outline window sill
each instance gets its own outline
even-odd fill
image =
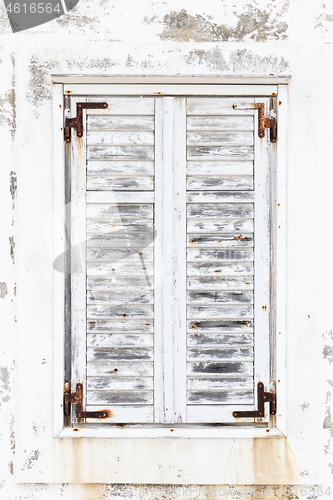
[[[106,428],[104,424],[102,427],[86,427],[64,428],[54,437],[58,438],[73,438],[73,437],[113,439],[122,438],[141,438],[145,439],[158,438],[178,438],[182,439],[197,438],[228,439],[241,438],[248,438],[252,439],[257,438],[285,438],[285,435],[276,427],[272,428],[234,427],[225,427],[201,428],[197,427],[185,428],[138,427],[126,427]]]

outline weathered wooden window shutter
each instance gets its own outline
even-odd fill
[[[259,139],[257,108],[251,105],[262,101],[269,110],[270,99],[221,97],[95,97],[71,98],[71,117],[75,116],[77,102],[107,102],[107,109],[84,109],[83,114],[83,136],[71,133],[69,167],[71,209],[70,226],[72,253],[71,259],[70,300],[71,386],[83,383],[83,407],[85,411],[111,410],[112,416],[97,423],[157,423],[166,424],[189,423],[224,423],[239,422],[231,412],[255,410],[257,406],[257,385],[260,380],[269,391],[270,375],[271,242],[270,225],[270,133]]]

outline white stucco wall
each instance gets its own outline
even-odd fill
[[[177,462],[177,444],[169,440],[159,445],[152,456],[137,461],[132,442],[117,453],[117,444],[110,442],[68,440],[64,443],[52,438],[53,324],[53,267],[47,241],[48,218],[53,212],[52,101],[51,73],[150,75],[290,74],[287,185],[287,345],[289,429],[287,442],[270,440],[226,441],[217,458],[221,464],[220,483],[246,484],[245,478],[257,484],[257,497],[262,496],[261,484],[301,484],[311,486],[320,483],[333,488],[332,364],[333,360],[332,225],[332,117],[333,7],[327,2],[294,0],[200,1],[114,2],[110,0],[80,0],[78,6],[66,16],[36,28],[12,35],[4,7],[0,4],[0,148],[1,152],[0,185],[1,228],[0,329],[0,499],[83,500],[138,496],[138,491],[121,483],[129,477],[126,471],[133,470],[133,482],[151,482],[162,475],[152,472],[160,454],[170,464],[161,481],[163,488],[146,490],[150,497],[219,497],[218,490],[178,490],[167,483],[195,484],[195,471],[205,467],[205,459],[214,449],[209,441],[202,444],[202,464],[188,463],[187,469]],[[85,470],[94,470],[94,457],[104,453],[104,472],[97,471],[95,484],[86,484]],[[32,368],[28,371],[20,369],[28,356]],[[280,497],[277,488],[268,495]],[[311,497],[311,492],[306,490],[304,498]]]

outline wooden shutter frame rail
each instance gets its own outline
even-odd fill
[[[71,394],[71,386],[69,382],[66,382],[64,386],[64,415],[69,417],[71,408],[71,404],[76,404],[76,419],[87,418],[92,418],[103,419],[108,418],[112,416],[111,410],[105,410],[86,412],[88,411],[83,411],[83,383],[76,383],[76,392]]]
[[[77,131],[77,137],[83,137],[83,109],[108,109],[108,103],[104,102],[100,103],[100,102],[91,103],[83,102],[78,102],[76,107],[77,111],[76,113],[76,117],[72,118],[66,118],[65,126],[64,131],[64,138],[66,142],[70,142],[71,138],[71,128],[75,128]]]

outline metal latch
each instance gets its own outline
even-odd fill
[[[108,108],[108,103],[104,102],[95,103],[85,102],[78,102],[76,108],[77,106],[77,113],[76,117],[72,118],[67,117],[64,130],[64,137],[66,142],[70,142],[71,138],[71,128],[75,128],[77,131],[77,137],[83,137],[83,109],[104,109]]]
[[[258,109],[258,134],[259,138],[265,138],[265,129],[268,128],[270,129],[270,142],[275,143],[277,139],[277,123],[275,117],[271,118],[265,118],[265,107],[264,103],[251,103],[250,106],[252,107],[245,107],[244,105],[240,105],[234,104],[232,109],[243,110]]]
[[[71,388],[70,383],[66,382],[64,388],[64,412],[65,416],[70,416],[71,403],[76,405],[76,419],[85,418],[95,418],[102,419],[110,417],[112,414],[111,410],[91,411],[92,412],[83,411],[83,383],[76,383],[76,392],[71,394]]]
[[[270,402],[270,414],[275,416],[276,412],[276,392],[265,392],[264,388],[264,384],[262,382],[258,382],[257,389],[257,399],[258,409],[253,411],[235,411],[231,413],[235,418],[248,417],[261,417],[261,418],[265,416],[265,412],[264,405],[266,402]]]

